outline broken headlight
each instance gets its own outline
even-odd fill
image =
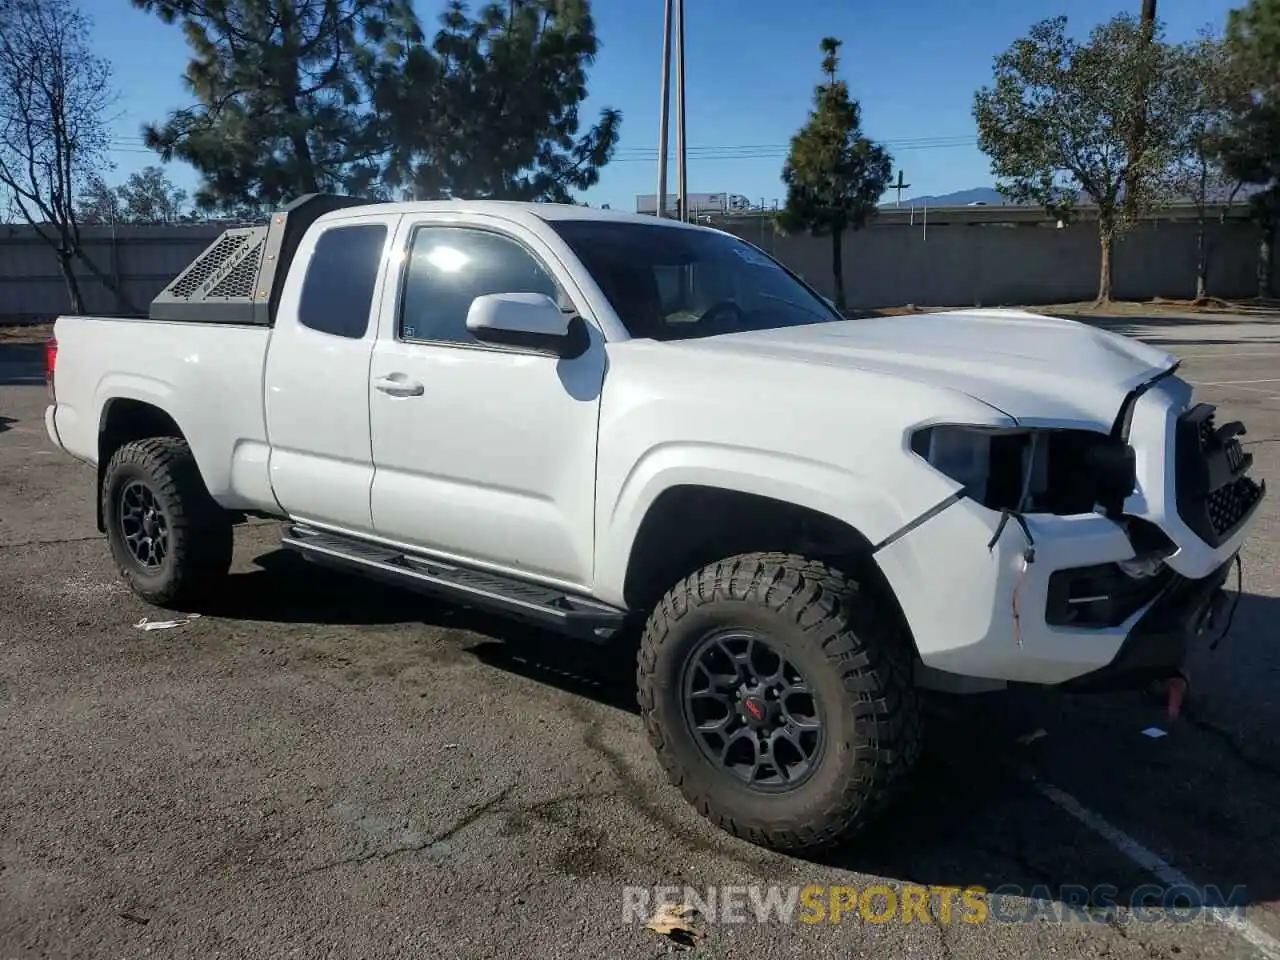
[[[939,471],[964,486],[966,495],[992,509],[1072,515],[1103,510],[1109,517],[1120,517],[1124,501],[1137,486],[1134,453],[1128,444],[1107,434],[1075,429],[1030,429],[990,428],[960,425],[936,425],[917,430],[911,437],[911,449]]]

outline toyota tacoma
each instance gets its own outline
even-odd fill
[[[901,789],[920,751],[922,697],[927,691],[977,692],[1017,683],[1086,690],[1139,686],[1177,674],[1190,645],[1215,626],[1228,595],[1224,585],[1264,493],[1232,424],[1195,399],[1169,353],[1078,322],[1010,310],[960,310],[892,318],[848,319],[786,267],[744,240],[706,227],[577,206],[469,201],[375,203],[313,194],[286,206],[262,226],[225,230],[135,318],[60,317],[48,350],[47,434],[62,450],[96,467],[98,522],[123,579],[146,602],[180,608],[221,583],[231,564],[234,525],[248,516],[281,519],[284,546],[309,560],[527,621],[575,640],[636,650],[640,713],[661,763],[687,799],[715,824],[758,843],[793,851],[857,834]]]

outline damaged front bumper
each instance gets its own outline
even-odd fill
[[[1131,629],[1113,660],[1104,666],[1066,682],[1063,687],[1072,691],[1091,692],[1130,688],[1155,680],[1161,680],[1177,675],[1183,666],[1191,642],[1220,628],[1232,600],[1224,586],[1236,558],[1232,558],[1209,576],[1200,580],[1175,579],[1145,611]]]
[[[1249,462],[1235,438],[1235,426],[1215,427],[1209,407],[1191,405],[1189,385],[1168,377],[1138,396],[1126,414],[1128,438],[1135,454],[1136,486],[1117,520],[1095,513],[1066,516],[1038,513],[1021,514],[1017,522],[964,497],[876,552],[876,560],[899,601],[926,671],[996,681],[1057,685],[1084,690],[1136,686],[1177,673],[1195,639],[1221,622],[1221,611],[1229,596],[1223,588],[1265,490],[1247,477]],[[1134,564],[1156,554],[1159,562]]]

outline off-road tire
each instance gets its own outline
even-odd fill
[[[903,788],[921,750],[923,719],[920,698],[912,683],[912,646],[894,612],[842,574],[820,562],[789,554],[753,552],[713,563],[681,581],[662,598],[646,624],[638,657],[638,700],[648,736],[669,778],[699,812],[726,831],[759,845],[783,851],[798,851],[843,842],[857,835]],[[784,794],[756,792],[705,757],[685,720],[680,679],[687,659],[709,631],[730,626],[761,631],[806,675],[824,715],[825,748],[810,778]]]
[[[102,510],[112,555],[120,574],[132,591],[151,604],[168,607],[184,605],[198,598],[209,586],[226,575],[231,565],[234,533],[231,518],[209,495],[187,442],[181,438],[163,437],[133,441],[118,448],[105,469],[101,488]],[[119,519],[120,492],[127,483],[137,480],[146,485],[165,513],[169,541],[167,555],[154,575],[136,565],[124,540]]]

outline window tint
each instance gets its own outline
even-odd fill
[[[404,339],[470,343],[477,342],[465,327],[467,314],[474,299],[482,295],[502,293],[542,293],[563,303],[554,280],[523,246],[511,239],[486,231],[458,228],[420,228],[414,235],[402,304],[400,333]]]
[[[376,281],[386,235],[386,226],[379,224],[364,224],[330,228],[321,234],[307,269],[300,298],[299,319],[304,326],[336,336],[358,339],[363,337],[368,327]]]

